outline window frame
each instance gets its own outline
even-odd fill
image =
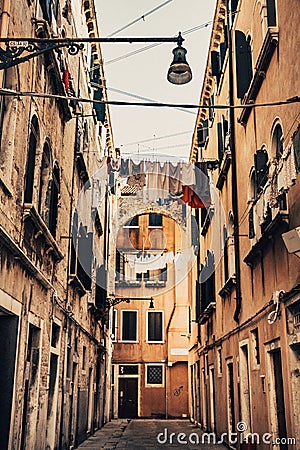
[[[156,387],[161,388],[165,386],[165,372],[164,363],[146,363],[145,366],[145,387],[149,387],[156,388]],[[148,383],[148,367],[152,367],[150,366],[158,366],[162,368],[162,383],[159,384],[155,383]]]
[[[152,229],[153,228],[162,228],[163,226],[163,216],[162,214],[154,213],[149,213],[148,222],[148,228]],[[152,224],[151,223],[151,217],[155,217],[155,218],[159,217],[161,219],[158,221],[162,223],[160,225]]]
[[[125,310],[120,310],[120,329],[120,341],[118,342],[127,343],[137,343],[139,342],[138,337],[139,333],[138,332],[138,310],[128,309],[123,309]],[[136,339],[134,340],[128,340],[123,338],[124,317],[124,313],[128,313],[129,312],[135,312],[136,316]]]
[[[153,311],[147,310],[146,315],[146,341],[147,343],[160,344],[164,343],[164,311],[162,310],[157,310]],[[152,314],[161,314],[161,340],[150,340],[149,337],[149,314]]]
[[[126,222],[123,226],[123,228],[127,228],[138,229],[140,225],[139,224],[139,216],[137,215],[133,217],[127,221]],[[136,218],[137,218],[137,225],[131,225],[132,221]]]

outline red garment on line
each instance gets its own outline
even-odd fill
[[[66,64],[66,68],[64,72],[63,71],[63,75],[62,80],[65,87],[67,94],[69,90],[70,80],[70,73],[68,69],[68,67]]]
[[[183,195],[181,199],[184,203],[188,203],[191,208],[204,208],[209,205],[207,203],[207,205],[198,197],[194,191],[191,186],[182,186],[182,189]]]

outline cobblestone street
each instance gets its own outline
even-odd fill
[[[202,431],[187,420],[131,420],[128,424],[128,420],[114,420],[108,423],[91,437],[78,447],[81,449],[87,450],[110,449],[128,449],[132,450],[147,449],[201,449],[220,450],[226,447],[217,443],[214,446],[212,436],[210,444],[208,440],[208,436],[203,435]]]

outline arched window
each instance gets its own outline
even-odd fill
[[[274,156],[275,157],[278,162],[282,156],[283,152],[283,134],[281,125],[278,123],[275,127],[272,138],[272,156]]]
[[[24,203],[32,203],[33,195],[34,178],[35,164],[37,143],[39,138],[39,131],[38,120],[36,116],[34,116],[31,121],[28,152],[27,158],[25,180]]]
[[[39,191],[38,208],[38,212],[45,222],[47,221],[48,212],[47,195],[48,190],[51,171],[51,154],[48,142],[45,142],[43,149],[42,159],[41,163],[40,172]]]
[[[51,233],[54,238],[56,237],[57,219],[58,215],[58,199],[60,191],[60,170],[57,162],[55,162],[52,172],[52,178],[50,183],[49,202],[49,210],[48,223],[48,227]]]

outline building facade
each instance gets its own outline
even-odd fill
[[[195,215],[198,225],[200,240],[200,252],[195,272],[196,284],[192,298],[192,315],[196,322],[192,326],[191,344],[189,353],[190,405],[190,417],[203,428],[214,432],[235,448],[283,449],[299,447],[299,268],[299,179],[299,106],[297,94],[300,86],[299,72],[291,70],[297,47],[297,33],[294,26],[297,13],[294,2],[276,0],[226,1],[222,0],[217,2],[206,70],[200,98],[200,104],[190,157],[191,161],[218,160],[218,166],[209,171],[213,195],[210,206]],[[253,443],[246,448],[247,433],[257,433]],[[263,441],[264,433],[270,433],[270,437]]]
[[[111,417],[110,380],[111,348],[106,305],[106,291],[111,283],[108,275],[104,280],[101,274],[114,250],[109,247],[109,231],[115,205],[113,186],[108,186],[107,158],[115,156],[108,107],[93,100],[107,99],[100,45],[87,43],[75,56],[64,46],[31,58],[31,51],[21,53],[25,61],[2,70],[0,75],[2,92],[0,99],[0,216],[1,269],[0,274],[1,398],[0,445],[1,449],[67,449],[75,447]],[[1,1],[1,38],[97,37],[99,33],[93,1],[24,1],[19,2]],[[69,97],[90,99],[84,103]],[[20,90],[31,95],[19,95]]]
[[[160,192],[155,191],[156,201],[150,190],[152,199],[148,201],[144,188],[133,194],[126,187],[121,190],[119,202],[119,219],[116,237],[116,283],[114,303],[111,320],[111,330],[114,342],[113,355],[113,417],[139,417],[162,418],[188,417],[188,339],[190,331],[190,313],[187,294],[190,269],[183,256],[185,247],[183,235],[186,231],[185,208],[182,204],[168,201],[168,206],[159,207]],[[154,176],[151,171],[146,177]]]

